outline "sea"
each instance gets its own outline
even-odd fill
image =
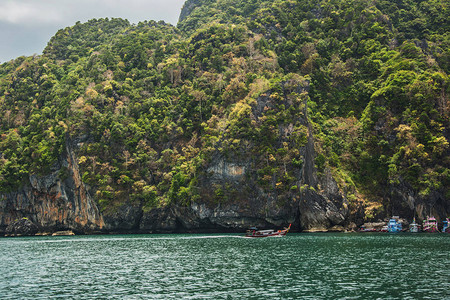
[[[0,299],[450,299],[450,234],[326,233],[290,233],[286,236],[254,239],[235,234],[105,235],[88,236],[0,238]]]

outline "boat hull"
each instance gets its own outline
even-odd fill
[[[268,234],[246,234],[246,237],[252,238],[256,238],[273,237],[281,237],[286,235],[288,233],[286,232],[274,232],[276,233]]]
[[[388,223],[388,227],[387,229],[389,233],[397,233],[402,231],[402,224],[398,221],[398,217],[396,218],[391,218]]]
[[[257,230],[256,228],[253,230],[248,230],[245,236],[251,238],[255,238],[274,237],[281,237],[286,235],[289,231],[291,227],[291,223],[288,228],[283,228],[285,229],[276,231],[274,230]]]
[[[424,222],[423,226],[423,230],[424,232],[433,233],[439,232],[438,228],[438,224],[435,218],[433,217],[427,217],[427,218]]]

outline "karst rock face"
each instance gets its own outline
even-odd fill
[[[278,191],[275,184],[263,189],[257,184],[255,168],[260,159],[249,154],[259,144],[254,141],[248,141],[246,149],[239,148],[237,152],[226,157],[223,153],[218,152],[213,154],[199,183],[200,199],[186,206],[169,205],[161,208],[145,209],[141,203],[135,201],[124,202],[120,207],[102,212],[94,199],[95,191],[82,182],[76,153],[78,141],[67,141],[66,150],[50,174],[42,176],[36,175],[29,176],[29,181],[21,190],[3,195],[0,204],[0,228],[4,232],[7,226],[15,220],[27,217],[43,231],[53,231],[69,229],[79,233],[102,232],[187,232],[242,231],[250,226],[271,227],[282,227],[292,223],[299,230],[326,230],[336,225],[344,225],[348,215],[347,202],[339,190],[336,183],[329,172],[319,180],[314,166],[314,138],[306,116],[306,102],[294,104],[302,106],[302,114],[294,123],[279,127],[280,144],[288,140],[289,132],[296,126],[304,126],[307,132],[306,142],[299,150],[299,155],[304,163],[296,167],[295,189],[286,191]],[[264,116],[264,112],[275,105],[272,101],[269,90],[264,96],[260,96],[252,108],[252,117],[257,121]],[[288,90],[283,86],[285,106],[294,105],[289,97],[293,90]],[[215,195],[219,186],[227,199],[218,202]],[[296,92],[307,91],[307,84],[296,87]]]
[[[55,167],[52,173],[44,176],[33,175],[29,176],[29,182],[21,189],[14,192],[1,195],[2,199],[0,202],[0,230],[4,231],[8,225],[18,219],[27,218],[44,231],[53,231],[65,229],[70,229],[80,232],[88,232],[101,230],[104,226],[103,219],[86,185],[82,183],[78,165],[71,147],[70,148],[69,144],[63,156]]]
[[[295,174],[294,188],[287,191],[279,188],[275,182],[280,182],[280,178],[274,175],[270,187],[262,188],[258,183],[258,178],[256,171],[258,165],[264,164],[261,157],[249,155],[259,146],[258,141],[249,141],[244,149],[238,149],[235,154],[227,157],[217,152],[208,165],[206,175],[201,182],[203,203],[196,203],[190,206],[194,213],[209,224],[240,230],[253,226],[268,227],[272,226],[281,227],[293,223],[298,229],[307,230],[326,230],[336,225],[344,225],[348,216],[348,204],[328,169],[325,175],[318,177],[314,162],[315,157],[314,144],[314,137],[309,123],[307,119],[307,110],[306,101],[295,104],[292,96],[308,91],[308,82],[291,86],[285,82],[281,84],[284,97],[281,101],[287,110],[293,105],[298,105],[302,108],[299,116],[290,123],[279,126],[279,145],[287,143],[294,128],[303,127],[306,134],[305,141],[299,149],[299,156],[304,163],[296,166],[291,166],[293,175]],[[265,117],[265,113],[280,103],[280,99],[274,101],[269,90],[265,95],[259,97],[252,108],[252,118],[256,125]],[[218,204],[213,204],[215,190],[211,187],[220,188],[226,200]]]
[[[439,12],[440,0],[430,6],[353,0],[348,3],[303,1],[234,1],[186,0],[176,27],[165,22],[147,21],[133,24],[121,19],[95,19],[60,30],[51,39],[41,55],[17,58],[0,66],[0,235],[45,234],[70,230],[76,233],[241,232],[251,226],[280,229],[292,224],[292,231],[334,231],[353,230],[365,222],[381,222],[392,215],[420,221],[432,214],[440,222],[450,214],[449,179],[450,136],[448,94],[448,53],[445,40],[444,14],[438,13],[430,19],[429,8]],[[410,26],[409,15],[416,16],[423,26]],[[400,7],[407,12],[401,19],[396,13]]]
[[[31,236],[36,234],[39,230],[38,226],[36,225],[28,219],[26,218],[21,218],[23,219],[16,220],[10,223],[6,229],[5,232],[7,236]]]

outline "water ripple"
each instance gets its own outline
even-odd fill
[[[450,299],[450,282],[448,278],[450,235],[290,234],[283,239],[250,239],[235,235],[149,235],[10,238],[0,239],[0,270],[2,277],[0,284],[1,299],[110,299],[114,298],[127,299]]]

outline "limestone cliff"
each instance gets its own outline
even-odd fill
[[[8,225],[18,219],[27,218],[37,225],[41,231],[54,231],[67,229],[71,229],[77,232],[89,232],[102,230],[104,226],[104,221],[89,191],[89,188],[82,182],[77,161],[70,143],[68,143],[65,153],[58,163],[53,167],[53,173],[44,176],[32,175],[29,176],[29,182],[21,189],[17,191],[1,195],[0,206],[0,233],[3,233]]]
[[[190,15],[193,10],[199,5],[199,1],[195,1],[195,0],[193,1],[186,1],[183,6],[182,10],[179,17],[179,22],[183,21],[186,17]]]
[[[292,223],[296,230],[326,230],[336,225],[344,225],[348,215],[347,202],[339,190],[336,183],[329,172],[318,178],[314,163],[315,154],[313,133],[307,117],[306,99],[298,102],[298,95],[308,90],[308,82],[299,83],[283,82],[281,88],[283,93],[281,100],[287,109],[293,105],[301,106],[301,115],[290,124],[280,126],[278,130],[280,137],[277,142],[281,145],[287,142],[296,127],[306,128],[307,141],[299,149],[299,161],[304,162],[289,170],[295,175],[293,188],[281,189],[278,185],[280,175],[274,174],[265,188],[261,187],[256,169],[262,162],[263,158],[249,154],[254,152],[259,143],[252,141],[244,141],[245,146],[227,154],[217,150],[212,156],[202,175],[199,185],[200,199],[185,207],[174,205],[145,211],[141,202],[126,202],[116,209],[101,212],[92,196],[95,191],[82,182],[76,152],[77,146],[82,142],[89,142],[86,136],[77,141],[67,141],[66,151],[54,167],[52,173],[44,176],[33,175],[29,176],[29,182],[21,189],[15,192],[1,195],[0,208],[0,232],[4,233],[7,226],[18,219],[27,218],[39,227],[40,231],[72,230],[79,233],[86,233],[98,231],[111,232],[181,232],[230,231],[242,231],[250,226],[269,227],[282,227]],[[271,90],[259,96],[252,106],[252,117],[257,123],[264,119],[265,112],[279,104],[280,99],[274,99]],[[223,142],[232,137],[223,137]]]
[[[242,231],[250,226],[269,227],[279,227],[286,226],[291,222],[296,230],[325,231],[337,225],[345,225],[348,215],[347,201],[340,191],[330,172],[327,170],[324,175],[318,178],[314,162],[315,157],[313,132],[307,117],[306,99],[299,104],[293,104],[292,97],[297,98],[300,93],[308,91],[308,82],[294,83],[282,82],[283,100],[286,110],[292,105],[301,105],[302,112],[294,123],[279,127],[280,138],[277,143],[282,144],[287,142],[293,128],[300,124],[307,128],[307,143],[299,149],[299,157],[304,163],[295,167],[291,172],[296,176],[293,189],[287,191],[280,189],[276,182],[280,181],[279,175],[273,175],[268,187],[263,189],[258,182],[258,175],[256,171],[260,158],[256,155],[251,155],[257,146],[255,142],[249,141],[244,141],[245,146],[229,153],[217,150],[213,155],[200,181],[201,199],[187,207],[182,208],[176,207],[151,211],[144,214],[139,228],[144,231],[200,231],[214,230],[223,231]],[[274,100],[271,91],[267,91],[257,99],[256,103],[252,107],[252,117],[256,124],[263,118],[265,113],[275,106],[279,100]],[[226,136],[219,145],[226,143]]]
[[[435,191],[429,196],[425,197],[414,191],[409,185],[403,182],[396,185],[391,185],[389,191],[391,199],[392,199],[391,204],[387,209],[391,215],[399,215],[409,220],[416,218],[419,222],[427,218],[427,216],[435,216],[440,221],[445,220],[445,219],[450,211],[450,204],[443,193]]]
[[[273,175],[269,188],[262,188],[258,181],[256,171],[259,157],[248,154],[253,152],[255,145],[249,142],[241,154],[225,156],[218,151],[213,158],[202,181],[202,198],[204,203],[195,203],[190,207],[194,212],[204,223],[217,225],[224,228],[234,228],[239,230],[256,225],[262,227],[281,227],[293,223],[297,229],[306,230],[326,230],[336,225],[344,225],[348,215],[348,204],[328,169],[325,175],[318,178],[314,161],[315,157],[313,132],[307,117],[307,103],[306,99],[301,103],[302,112],[293,123],[279,127],[280,138],[277,142],[280,146],[288,141],[290,135],[296,126],[303,125],[307,130],[307,143],[299,149],[299,155],[303,164],[294,167],[291,171],[296,176],[293,188],[288,191],[280,189],[277,183],[281,181],[280,175]],[[309,83],[307,81],[300,83],[282,82],[283,104],[287,111],[294,103],[293,98],[297,98],[303,92],[307,92]],[[258,98],[252,110],[252,118],[256,120],[263,119],[265,112],[279,104],[279,100],[273,100],[270,90]],[[217,198],[210,194],[215,193],[212,187],[218,188],[224,195],[225,200],[217,202]]]

